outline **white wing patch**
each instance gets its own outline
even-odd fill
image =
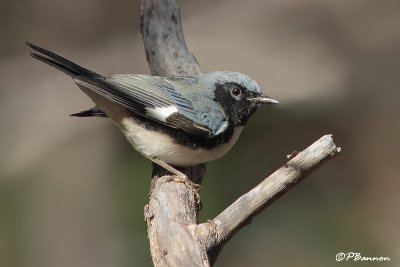
[[[227,129],[229,125],[230,124],[226,121],[224,121],[218,129],[215,134],[216,135],[220,134],[221,133]]]
[[[162,122],[166,122],[166,118],[175,113],[179,111],[178,110],[175,106],[169,106],[167,107],[156,107],[155,109],[147,107],[146,108],[146,115],[147,115],[158,120]]]

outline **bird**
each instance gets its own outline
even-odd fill
[[[95,107],[72,114],[77,117],[108,117],[114,121],[131,145],[142,155],[177,176],[188,178],[177,168],[183,168],[205,163],[218,159],[228,152],[236,142],[245,125],[260,105],[265,104],[279,104],[277,101],[263,94],[257,82],[248,76],[239,72],[219,71],[201,73],[197,76],[179,76],[163,77],[140,74],[114,74],[107,77],[82,67],[63,57],[31,43],[25,43],[35,52],[30,52],[31,56],[61,71],[71,77],[76,84],[94,103]]]

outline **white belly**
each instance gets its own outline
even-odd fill
[[[121,122],[122,131],[128,140],[134,147],[140,153],[147,157],[154,158],[159,158],[172,165],[180,166],[184,167],[189,166],[193,166],[202,163],[208,162],[219,158],[229,151],[238,138],[243,128],[244,127],[238,127],[235,131],[229,142],[224,144],[220,144],[215,148],[211,149],[203,148],[192,149],[176,143],[169,135],[159,132],[146,130],[134,120],[129,118],[124,118]]]

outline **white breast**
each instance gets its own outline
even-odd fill
[[[140,153],[147,157],[161,159],[170,164],[183,167],[188,166],[192,166],[214,160],[219,158],[229,151],[238,138],[243,128],[244,127],[238,127],[235,131],[232,137],[228,143],[218,145],[216,148],[210,149],[202,148],[192,149],[176,143],[174,141],[169,135],[156,131],[150,131],[142,127],[134,120],[130,118],[124,118],[121,122],[122,131],[128,140],[134,147]]]

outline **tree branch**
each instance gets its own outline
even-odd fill
[[[248,224],[262,211],[299,182],[323,163],[339,154],[340,150],[334,143],[331,135],[325,135],[303,151],[293,156],[293,158],[251,190],[243,195],[211,221],[198,226],[206,228],[201,231],[210,255],[211,259],[215,257],[226,242],[243,227]]]
[[[209,266],[205,246],[201,244],[189,225],[196,225],[198,221],[198,214],[200,209],[199,200],[196,194],[186,185],[172,181],[163,168],[153,164],[153,177],[151,181],[150,198],[149,203],[145,208],[145,217],[148,227],[148,234],[153,262],[155,266]],[[141,28],[147,61],[152,74],[162,76],[184,75],[191,76],[200,74],[201,70],[196,60],[188,50],[184,40],[181,23],[180,9],[176,0],[141,0]],[[200,165],[182,170],[193,183],[201,184],[205,169],[205,165]]]
[[[175,76],[180,75],[195,76],[201,73],[200,66],[194,57],[187,48],[182,29],[179,5],[176,0],[141,0],[141,23],[140,23],[145,49],[146,57],[152,74],[160,76]]]

